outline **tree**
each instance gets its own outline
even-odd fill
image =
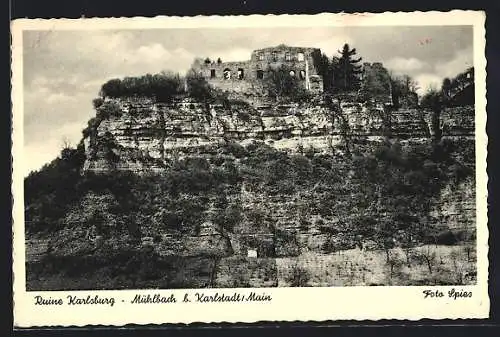
[[[430,275],[433,271],[433,267],[436,260],[436,253],[433,249],[432,251],[429,246],[427,246],[421,250],[419,255],[425,262],[428,268]]]
[[[441,87],[443,95],[448,98],[451,96],[451,81],[449,78],[445,78],[442,83],[442,87]]]
[[[285,65],[275,68],[269,67],[268,70],[267,75],[264,81],[264,85],[267,90],[269,95],[274,98],[278,101],[284,98],[295,99],[300,97],[305,94],[305,89],[301,84],[299,79],[297,75],[291,68]]]
[[[183,92],[182,80],[178,74],[167,72],[163,72],[154,75],[148,74],[138,77],[126,77],[122,80],[118,79],[112,79],[102,85],[100,93],[101,99],[94,100],[93,104],[96,109],[101,106],[103,102],[102,98],[107,97],[111,97],[115,98],[127,96],[134,96],[155,97],[161,101],[171,101],[174,96]]]
[[[415,80],[408,75],[402,75],[400,81],[402,83],[403,93],[407,94],[408,93],[414,93],[419,89],[418,84]]]
[[[198,75],[195,71],[191,70],[186,77],[187,89],[189,96],[201,102],[205,102],[209,101],[212,97],[212,89],[209,84],[203,76]]]
[[[120,79],[112,79],[103,84],[100,91],[100,96],[103,97],[117,97],[121,96],[123,90],[122,85],[122,83]]]
[[[151,75],[153,76],[146,77],[146,82],[147,88],[145,94],[149,96],[156,97],[158,101],[165,102],[169,102],[178,94],[183,93],[184,89],[183,82],[178,74],[163,71],[159,74]]]
[[[291,273],[292,274],[288,275],[287,280],[290,284],[291,287],[303,287],[307,286],[307,284],[310,278],[310,274],[309,273],[306,269],[302,267],[297,264],[296,264],[292,266]]]
[[[336,86],[343,91],[349,91],[353,90],[358,89],[360,83],[359,76],[362,72],[362,67],[359,63],[363,58],[355,58],[356,53],[357,53],[355,48],[351,49],[347,42],[343,47],[341,51],[339,51],[340,57],[337,64],[335,65],[335,69],[334,73],[335,81]]]
[[[217,59],[217,63],[220,64],[222,63],[222,61],[220,57]]]
[[[434,89],[430,89],[423,97],[421,101],[421,107],[429,109],[432,111],[432,121],[433,139],[436,141],[440,141],[442,134],[440,123],[440,115],[443,108],[443,102],[444,98],[443,97],[442,92]]]
[[[313,53],[313,60],[315,68],[318,74],[322,76],[323,82],[323,91],[327,92],[332,90],[334,86],[334,66],[338,63],[338,58],[334,57],[330,60],[326,54],[317,53]]]
[[[413,106],[417,106],[418,102],[418,98],[417,91],[419,89],[418,84],[413,78],[408,75],[395,76],[394,74],[390,74],[392,101],[392,102],[395,107],[398,108],[403,105]]]
[[[389,252],[387,256],[387,264],[389,265],[390,273],[390,279],[392,279],[394,275],[395,271],[396,271],[401,268],[402,264],[402,263],[398,257],[394,252]]]
[[[377,67],[375,71],[369,71],[364,74],[363,79],[361,85],[361,93],[365,99],[372,99],[385,103],[388,97],[391,97],[392,91],[392,86],[391,77],[387,69],[383,67]]]

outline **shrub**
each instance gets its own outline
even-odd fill
[[[290,283],[291,287],[306,287],[310,279],[310,273],[304,268],[297,265],[294,265],[292,268],[291,274],[287,277],[287,281]]]
[[[97,110],[96,117],[99,120],[103,120],[108,119],[112,117],[120,117],[122,114],[121,108],[115,103],[111,102],[107,102],[102,104],[101,105]]]
[[[186,79],[188,95],[198,101],[202,102],[211,101],[213,98],[213,90],[209,84],[204,77],[197,74],[193,71],[188,73]]]
[[[235,142],[231,141],[226,143],[223,147],[223,153],[226,154],[231,154],[238,158],[246,157],[248,155],[248,151],[241,145]]]
[[[127,77],[122,80],[118,79],[113,79],[103,84],[100,91],[100,95],[103,97],[112,97],[117,98],[121,97],[134,96],[155,97],[159,102],[170,102],[175,96],[184,92],[183,82],[179,75],[163,72],[162,73],[153,75],[149,74],[138,77]]]
[[[92,103],[95,110],[96,109],[97,109],[103,104],[104,100],[102,98],[98,97],[98,98],[93,99]]]

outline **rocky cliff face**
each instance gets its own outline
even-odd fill
[[[369,108],[349,103],[341,104],[342,114],[335,114],[326,104],[251,107],[245,103],[208,106],[188,100],[171,104],[157,103],[148,99],[105,99],[97,108],[97,114],[84,132],[85,160],[83,171],[104,174],[80,176],[82,196],[70,203],[50,236],[41,237],[28,243],[28,261],[35,262],[48,255],[72,262],[84,258],[123,258],[127,261],[144,249],[154,253],[147,261],[157,258],[167,264],[165,268],[171,275],[192,275],[193,284],[201,288],[206,282],[216,286],[275,286],[283,265],[295,257],[311,254],[320,256],[361,246],[367,249],[383,249],[379,231],[396,224],[387,236],[398,240],[405,235],[405,224],[423,229],[424,233],[449,231],[473,233],[475,228],[474,133],[474,107],[453,108],[442,112],[440,120],[443,135],[442,154],[431,151],[432,114],[412,109],[402,109],[388,113],[381,107]],[[170,279],[165,286],[191,287]],[[344,156],[347,140],[353,149],[350,156]],[[257,253],[258,259],[247,257],[249,253]],[[39,263],[41,270],[46,267],[43,261]]]
[[[97,110],[98,122],[86,133],[85,142],[86,161],[83,170],[94,172],[108,172],[113,169],[140,172],[161,172],[169,158],[180,158],[192,155],[214,155],[220,152],[221,146],[234,143],[242,144],[263,143],[288,153],[312,152],[317,154],[342,152],[345,126],[342,120],[324,105],[302,107],[288,106],[254,108],[243,104],[232,106],[208,106],[195,102],[185,101],[172,104],[160,104],[147,99],[130,98],[126,99],[107,99]],[[345,247],[347,243],[341,238],[325,231],[324,224],[341,223],[351,219],[345,214],[356,213],[356,200],[364,198],[366,181],[353,176],[352,163],[340,161],[333,165],[338,174],[345,177],[339,189],[348,182],[351,188],[344,198],[340,192],[331,200],[331,192],[315,188],[305,195],[288,193],[264,194],[260,191],[248,190],[244,183],[230,196],[239,202],[245,215],[260,210],[259,218],[271,223],[275,231],[262,231],[263,226],[253,229],[256,220],[249,216],[244,217],[229,240],[234,252],[245,254],[248,247],[256,246],[251,240],[258,240],[260,247],[272,246],[274,256],[288,256],[311,250],[318,251],[329,245]],[[432,133],[430,113],[409,108],[391,112],[389,123],[382,106],[371,109],[355,104],[343,104],[342,108],[352,140],[362,149],[369,150],[382,141],[389,125],[391,135],[399,140],[403,148],[428,143]],[[475,215],[473,179],[469,178],[459,184],[451,184],[442,189],[439,199],[433,200],[428,221],[441,228],[472,228]],[[466,107],[442,111],[441,125],[445,139],[452,139],[454,145],[463,148],[455,152],[458,161],[469,167],[474,168],[474,108]],[[194,255],[210,252],[218,254],[227,249],[225,239],[214,231],[213,223],[209,221],[201,225],[201,231],[189,237],[177,239],[167,234],[156,248],[164,255]],[[276,237],[276,231],[282,234],[283,238]],[[213,211],[213,207],[207,207],[207,212]],[[328,211],[322,203],[328,203]]]
[[[294,105],[273,107],[267,106],[256,108],[243,104],[227,107],[216,105],[209,106],[194,102],[186,101],[173,104],[156,103],[149,99],[131,98],[127,99],[107,99],[97,110],[97,120],[93,126],[89,128],[84,139],[86,156],[84,171],[105,172],[111,169],[128,170],[136,172],[151,170],[156,171],[160,170],[165,159],[172,156],[183,156],[192,153],[214,153],[220,145],[230,142],[236,142],[244,145],[253,142],[262,142],[279,150],[294,152],[313,149],[317,152],[330,153],[342,143],[343,121],[327,107],[323,105],[300,107]],[[356,104],[342,105],[343,113],[346,118],[350,134],[367,142],[379,142],[386,131],[386,127],[389,123],[392,136],[402,139],[404,143],[421,142],[432,135],[430,112],[422,112],[415,109],[391,112],[389,121],[384,121],[384,107],[369,109]],[[466,139],[474,139],[474,108],[459,108],[444,111],[440,119],[445,137],[460,137]]]

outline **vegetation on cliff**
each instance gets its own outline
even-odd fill
[[[148,74],[138,77],[126,77],[123,79],[112,79],[103,84],[101,88],[100,95],[102,97],[127,97],[136,96],[155,97],[158,101],[169,102],[177,95],[186,93],[181,77],[177,74],[163,72],[155,75]]]
[[[256,244],[266,246],[266,256],[293,255],[297,247],[296,234],[316,227],[328,237],[321,248],[325,254],[340,251],[372,242],[377,249],[385,250],[390,261],[390,250],[396,247],[411,249],[425,243],[452,244],[467,238],[457,232],[448,232],[430,219],[430,208],[444,184],[458,184],[472,175],[471,169],[453,160],[453,151],[460,151],[453,142],[443,141],[435,145],[429,144],[403,150],[397,143],[382,144],[368,153],[359,153],[350,158],[339,158],[334,155],[315,155],[309,151],[293,156],[259,143],[247,147],[230,142],[214,155],[204,155],[170,160],[162,173],[141,176],[119,171],[98,175],[87,173],[80,176],[82,149],[65,149],[60,157],[43,169],[27,177],[25,183],[27,236],[50,237],[49,252],[43,263],[50,267],[40,270],[37,263],[29,266],[40,276],[56,272],[69,277],[82,277],[98,268],[107,281],[100,285],[105,288],[119,287],[133,273],[135,287],[158,283],[165,287],[175,287],[179,280],[175,275],[186,260],[160,256],[158,248],[166,244],[165,236],[180,239],[198,235],[207,222],[215,224],[217,231],[225,241],[222,250],[201,255],[199,260],[188,258],[194,264],[211,263],[234,253],[230,235],[246,232],[274,234],[274,244],[268,247],[266,242],[257,239]],[[243,198],[244,194],[256,195],[251,208]],[[143,238],[151,238],[154,250],[143,245]],[[276,201],[269,207],[259,202],[260,198]],[[298,224],[292,232],[284,230],[286,223]],[[172,274],[161,266],[175,270]],[[286,200],[298,200],[290,204]]]

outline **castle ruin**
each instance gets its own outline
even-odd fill
[[[212,86],[225,90],[238,93],[263,93],[264,89],[263,85],[269,69],[275,69],[285,65],[290,69],[290,76],[297,76],[300,80],[306,90],[313,93],[321,93],[323,90],[323,81],[314,65],[314,60],[315,54],[320,55],[321,51],[317,48],[295,47],[286,46],[282,45],[255,50],[251,54],[250,60],[245,61],[227,62],[209,60],[209,59],[204,60],[200,58],[195,59],[192,69],[198,74],[206,79]]]

